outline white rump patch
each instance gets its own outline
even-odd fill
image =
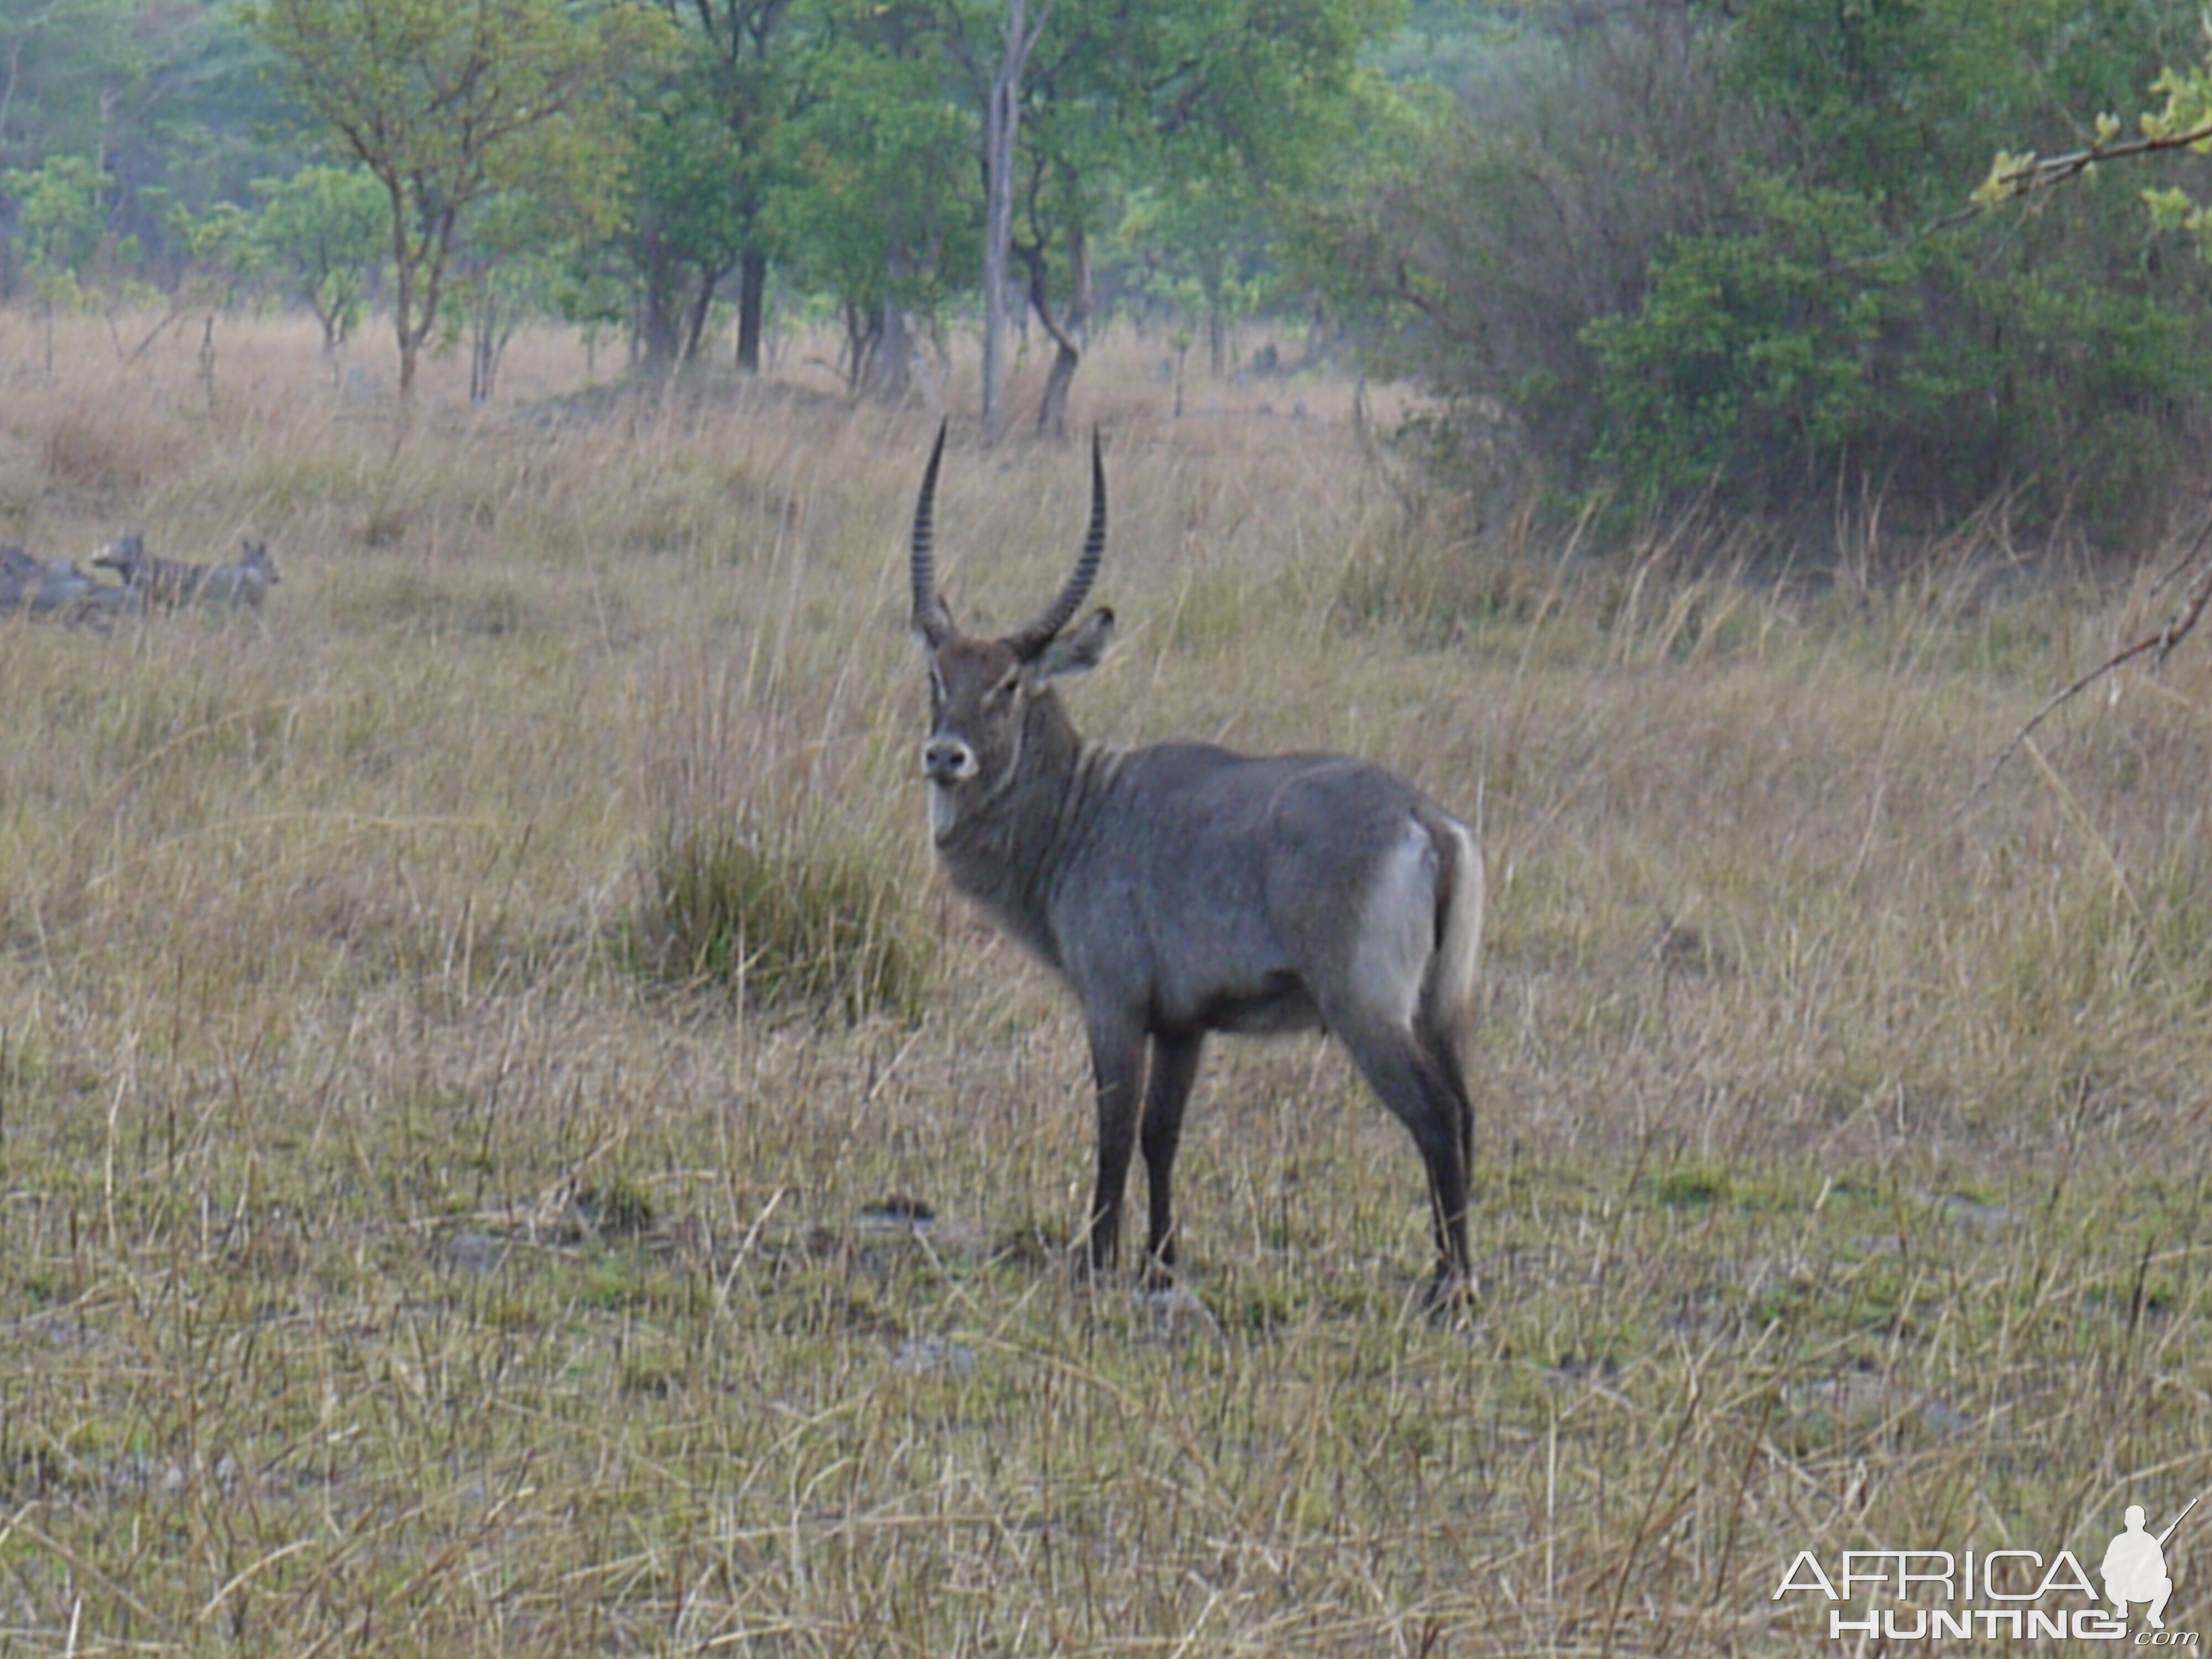
[[[1455,820],[1447,820],[1449,833],[1456,838],[1459,850],[1451,907],[1443,926],[1429,990],[1431,1014],[1455,1041],[1463,1044],[1474,1018],[1477,997],[1476,988],[1485,918],[1486,883],[1483,857],[1470,830]]]
[[[1412,1026],[1434,944],[1437,855],[1427,833],[1410,817],[1404,823],[1399,837],[1381,860],[1362,909],[1352,966],[1353,986],[1363,1006],[1401,1028]]]

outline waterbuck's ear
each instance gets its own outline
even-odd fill
[[[1033,672],[1039,684],[1063,675],[1083,672],[1095,667],[1103,657],[1111,640],[1115,619],[1110,609],[1101,608],[1094,611],[1073,633],[1054,639],[1039,655]]]

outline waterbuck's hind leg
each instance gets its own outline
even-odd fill
[[[1446,1213],[1446,1241],[1437,1273],[1427,1291],[1430,1313],[1441,1317],[1459,1304],[1473,1303],[1478,1291],[1467,1233],[1474,1158],[1474,1112],[1456,1037],[1449,1034],[1424,1040],[1435,1074],[1450,1100],[1455,1115],[1460,1151],[1460,1203],[1457,1212]]]
[[[1097,1172],[1088,1233],[1087,1268],[1093,1278],[1103,1276],[1116,1264],[1121,1214],[1129,1168],[1136,1145],[1146,1067],[1146,1036],[1140,1025],[1120,1014],[1092,1012],[1088,1022],[1096,1090]]]
[[[1453,1101],[1456,1109],[1462,1151],[1462,1166],[1471,1186],[1475,1155],[1475,1116],[1457,1038],[1454,1034],[1425,1032],[1421,1036],[1422,1044]]]
[[[1164,1288],[1172,1282],[1176,1243],[1172,1224],[1170,1188],[1172,1168],[1178,1147],[1184,1112],[1202,1054],[1203,1033],[1155,1034],[1152,1043],[1150,1075],[1141,1127],[1141,1144],[1148,1183],[1148,1229],[1145,1278],[1148,1288]]]
[[[1455,1086],[1449,1068],[1439,1065],[1409,1030],[1338,1030],[1358,1070],[1386,1106],[1408,1128],[1425,1167],[1437,1261],[1429,1295],[1432,1304],[1449,1297],[1459,1285],[1471,1284],[1473,1278],[1467,1231],[1469,1175],[1466,1154],[1473,1112],[1462,1089]]]

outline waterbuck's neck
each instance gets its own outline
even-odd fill
[[[985,790],[936,841],[937,853],[954,888],[988,912],[1036,956],[1054,967],[1060,966],[1060,950],[1051,934],[1048,913],[1052,892],[1097,804],[1120,769],[1120,750],[1082,738],[1048,688],[1032,697],[1022,722],[1019,750],[1004,778],[977,786]]]

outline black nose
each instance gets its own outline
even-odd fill
[[[923,766],[926,777],[934,782],[953,782],[968,775],[975,769],[972,753],[964,743],[952,738],[933,738],[926,744],[923,751]]]

